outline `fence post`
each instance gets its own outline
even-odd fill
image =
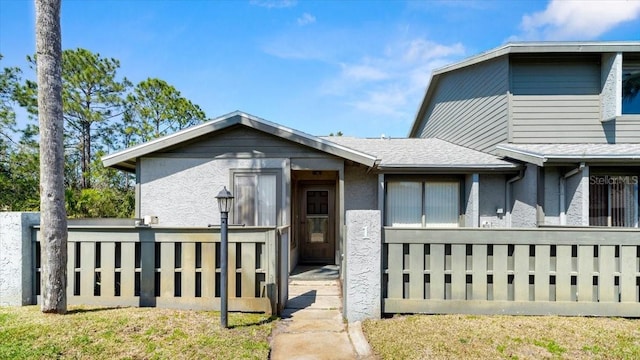
[[[19,306],[33,304],[37,301],[33,292],[35,279],[33,265],[34,258],[31,227],[40,223],[40,213],[2,212],[0,215],[0,306]]]
[[[345,255],[346,262],[344,284],[344,316],[348,322],[353,322],[371,319],[380,318],[382,302],[381,298],[382,246],[381,233],[380,210],[351,210],[346,212],[346,224],[347,232],[346,236]]]

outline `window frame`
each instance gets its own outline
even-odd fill
[[[620,92],[621,96],[620,101],[620,111],[622,116],[640,116],[640,91],[636,96],[633,101],[638,108],[637,112],[625,112],[624,86],[625,82],[624,76],[626,69],[633,69],[632,72],[640,72],[640,56],[623,56],[621,68],[622,74],[620,81]]]
[[[232,192],[233,195],[237,194],[235,178],[239,175],[242,176],[253,175],[258,177],[261,175],[275,175],[276,180],[275,203],[276,207],[275,214],[275,226],[263,225],[249,225],[236,223],[236,210],[239,205],[237,196],[234,200],[234,204],[229,216],[234,223],[230,225],[254,226],[259,227],[263,226],[274,227],[281,226],[282,222],[282,170],[278,168],[265,168],[263,169],[230,169],[229,175]]]
[[[384,217],[383,222],[385,227],[395,227],[388,222],[389,210],[388,212],[389,200],[388,192],[389,188],[388,184],[394,182],[419,182],[421,185],[421,219],[420,226],[394,226],[397,227],[407,227],[419,229],[432,228],[440,228],[437,226],[429,226],[426,212],[427,208],[426,187],[426,183],[452,183],[457,184],[458,203],[457,204],[457,218],[456,227],[463,227],[462,221],[464,205],[465,185],[464,178],[460,176],[442,175],[412,175],[392,176],[386,175],[384,181],[384,198],[383,205]]]

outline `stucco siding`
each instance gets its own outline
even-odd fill
[[[506,180],[505,175],[499,174],[481,174],[479,184],[479,201],[480,227],[489,228],[501,228],[506,227],[505,210],[505,190]],[[502,209],[502,214],[498,214],[498,209]]]
[[[560,225],[560,170],[556,167],[544,167],[544,192],[545,190],[544,199],[545,225]]]
[[[537,180],[537,167],[531,164],[527,164],[523,179],[513,182],[512,187],[511,227],[518,228],[531,228],[536,227]]]
[[[464,68],[442,75],[438,82],[425,116],[417,133],[423,138],[434,137],[477,150],[486,151],[492,151],[495,145],[507,141],[508,103],[507,93],[508,87],[508,59],[504,57],[470,67]]]
[[[344,200],[345,211],[354,210],[378,210],[378,179],[377,174],[367,173],[367,168],[363,166],[346,165],[344,168],[345,173],[344,178],[344,185],[345,189]]]
[[[588,178],[588,166],[582,171],[568,178],[566,182],[566,203],[567,207],[566,214],[566,219],[567,225],[580,226],[585,226],[589,225],[588,202],[589,193]]]
[[[601,122],[601,70],[599,61],[591,59],[566,62],[550,61],[522,62],[516,61],[511,64],[511,90],[512,142],[517,143],[604,143],[613,136],[611,128]]]
[[[220,159],[216,160],[199,158],[141,158],[141,165],[140,183],[141,201],[140,207],[142,216],[149,215],[158,216],[159,226],[206,226],[210,224],[220,224],[220,219],[215,197],[224,185],[233,192],[230,174],[232,169],[275,169],[286,170],[288,159]],[[286,223],[286,216],[283,216],[282,223]],[[284,202],[280,199],[280,208]],[[280,193],[286,194],[286,190]]]
[[[618,100],[621,95],[622,53],[606,53],[602,55],[601,78],[601,112],[603,120],[610,120],[621,114],[621,102]]]

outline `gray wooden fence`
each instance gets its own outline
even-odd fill
[[[70,226],[68,241],[67,296],[69,305],[134,306],[155,306],[159,307],[220,310],[220,230],[213,228],[169,228],[118,226]],[[229,232],[229,278],[229,311],[277,312],[278,306],[278,282],[281,275],[276,266],[279,249],[289,247],[279,242],[287,240],[288,228],[258,227],[230,227]],[[39,228],[35,227],[33,234],[35,274],[34,293],[40,296],[40,259]]]
[[[639,230],[578,228],[503,229],[410,229],[384,228],[383,236],[383,313],[434,313],[517,314],[540,315],[544,314],[621,316],[640,317],[640,234]]]

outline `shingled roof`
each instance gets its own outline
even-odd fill
[[[378,158],[379,162],[377,168],[381,170],[433,171],[438,170],[476,171],[507,170],[517,169],[518,165],[489,154],[450,143],[446,141],[434,138],[421,139],[417,138],[366,138],[344,137],[323,137],[325,139],[343,146],[369,154]]]

